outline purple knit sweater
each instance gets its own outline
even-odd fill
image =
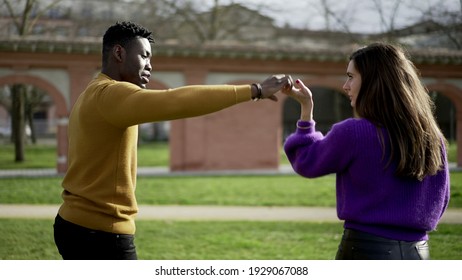
[[[348,119],[334,125],[329,133],[325,135],[315,130],[315,122],[298,121],[296,132],[288,137],[284,146],[285,152],[295,171],[302,176],[310,178],[336,173],[337,214],[340,219],[345,221],[344,227],[363,231],[387,238],[405,241],[427,240],[429,231],[434,230],[449,202],[449,174],[445,147],[443,152],[444,158],[444,168],[434,176],[428,176],[422,181],[394,176],[397,163],[392,163],[385,169],[389,156],[389,146],[387,132],[383,129],[386,149],[386,153],[384,157],[376,126],[364,119]]]

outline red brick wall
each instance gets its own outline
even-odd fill
[[[279,150],[282,144],[281,134],[282,102],[274,103],[268,100],[263,100],[258,102],[247,102],[207,116],[175,121],[171,124],[170,145],[171,153],[170,166],[172,170],[217,170],[240,169],[276,169],[279,164]],[[99,68],[101,59],[99,54],[78,54],[19,52],[0,52],[0,78],[0,86],[18,82],[32,84],[48,91],[53,98],[59,119],[57,134],[57,170],[62,173],[67,169],[67,118],[73,103]],[[339,89],[344,82],[338,78],[345,76],[346,61],[288,60],[266,58],[266,60],[252,59],[243,57],[234,59],[227,58],[167,57],[153,57],[153,82],[163,86],[164,81],[155,81],[156,71],[170,71],[184,75],[184,84],[205,84],[210,73],[245,73],[249,75],[267,76],[271,74],[284,73],[292,74],[296,78],[301,78],[310,85],[319,85]],[[416,64],[424,78],[431,82],[429,86],[447,96],[455,105],[457,112],[458,165],[462,167],[462,65],[444,65]],[[69,74],[69,96],[66,96],[49,82],[38,76],[34,76],[29,70],[39,71],[41,69],[61,69]]]

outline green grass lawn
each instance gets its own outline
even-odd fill
[[[230,176],[144,177],[138,178],[136,194],[139,204],[169,205],[173,204],[188,205],[230,205],[253,206],[335,206],[335,176],[327,176],[315,179],[305,179],[295,175],[276,175],[274,176]],[[0,179],[0,203],[27,204],[61,204],[61,178],[6,178]],[[449,207],[462,208],[462,172],[451,172],[451,198]]]
[[[334,259],[338,244],[340,240],[342,228],[340,223],[290,222],[205,222],[183,221],[144,221],[137,221],[137,228],[136,243],[139,259],[160,260],[329,260]],[[0,224],[3,230],[0,236],[0,259],[17,260],[31,259],[50,260],[61,259],[53,243],[52,220],[42,219],[0,219]],[[462,225],[440,224],[438,231],[431,233],[430,242],[432,259],[439,260],[460,260],[462,247]]]
[[[14,163],[14,146],[10,144],[0,144],[0,169],[15,169],[22,168],[26,169],[31,168],[56,168],[56,147],[51,145],[26,145],[25,152],[26,161],[22,163]],[[138,166],[169,166],[169,147],[167,142],[152,142],[148,143],[140,144],[138,148]],[[451,162],[456,162],[457,145],[453,142],[451,142],[448,148],[448,160]],[[289,164],[289,163],[282,149],[280,149],[280,164]]]
[[[341,233],[341,223],[289,222],[236,222],[138,221],[136,242],[140,259],[308,259],[328,260],[334,257]],[[334,186],[334,176],[328,176],[313,180],[307,180],[295,175],[289,176],[220,176],[198,177],[141,177],[138,182],[137,195],[140,204],[182,204],[237,205],[335,206]],[[0,236],[0,259],[60,259],[52,239],[52,220],[8,219],[0,219],[0,228],[5,229]],[[0,180],[0,203],[20,203],[51,204],[60,203],[60,186],[61,178],[10,178]],[[461,259],[460,252],[462,248],[462,225],[441,224],[438,230],[431,233],[432,259]],[[452,173],[452,194],[450,207],[462,207],[462,173]]]
[[[307,180],[295,175],[289,176],[238,176],[164,177],[138,177],[136,193],[139,204],[150,204],[167,205],[171,204],[192,205],[234,205],[257,206],[335,206],[334,182],[335,176],[329,176],[313,180]],[[0,203],[28,204],[61,204],[60,194],[62,190],[60,186],[61,178],[6,178],[0,179]]]
[[[14,162],[14,146],[11,144],[0,144],[0,169],[19,169],[42,168],[56,168],[56,146],[44,144],[31,145],[31,144],[26,145],[25,150],[25,161],[21,163]],[[168,143],[164,142],[155,142],[153,143],[143,144],[138,147],[138,160],[139,166],[169,166],[169,156]]]
[[[341,233],[341,223],[291,222],[246,222],[138,221],[136,243],[140,259],[183,259],[187,260],[200,259],[233,259],[254,260],[289,259],[307,259],[328,260],[334,258]],[[316,179],[305,179],[295,175],[279,175],[275,176],[235,176],[139,177],[136,194],[140,204],[168,205],[172,204],[189,205],[234,205],[257,206],[335,206],[335,176],[327,176]],[[0,228],[4,229],[0,237],[0,259],[60,259],[53,242],[52,227],[53,220],[41,219],[0,219]],[[0,203],[37,204],[61,204],[61,177],[52,178],[0,178]],[[430,245],[433,259],[462,259],[460,253],[462,249],[462,225],[441,224],[437,231],[431,233]],[[140,148],[142,166],[164,166],[168,164],[168,150],[166,144],[154,144]],[[37,167],[42,163],[42,167],[53,168],[55,151],[45,146],[34,151],[37,159],[32,159],[22,168]],[[451,172],[451,208],[462,208],[462,173]],[[4,146],[0,153],[0,168],[12,168],[17,165],[6,160]],[[48,160],[53,164],[46,166],[43,162]],[[281,155],[281,163],[285,157]],[[158,149],[153,155],[154,149]]]

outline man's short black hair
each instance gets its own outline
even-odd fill
[[[118,22],[108,28],[103,37],[103,49],[102,47],[103,62],[107,61],[107,56],[111,51],[114,45],[118,44],[125,48],[127,48],[131,40],[138,38],[146,38],[151,43],[155,42],[151,32],[144,27],[138,24],[132,22],[126,21],[122,22]]]

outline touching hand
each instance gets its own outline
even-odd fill
[[[313,104],[312,93],[308,87],[306,87],[300,79],[297,79],[295,85],[289,90],[283,90],[282,92],[287,95],[299,102],[301,106],[301,115],[300,120],[306,120],[310,121],[313,117]]]
[[[292,79],[290,75],[278,74],[280,75],[273,75],[269,77],[260,84],[261,86],[261,97],[262,99],[266,99],[266,98],[271,100],[276,101],[278,100],[276,96],[275,95],[277,92],[282,91],[286,88],[291,87],[293,84]]]
[[[291,87],[291,90],[283,90],[282,92],[287,95],[291,97],[297,101],[301,104],[309,102],[313,103],[312,102],[312,94],[309,88],[304,85],[302,81],[300,79],[296,80],[295,86]]]

